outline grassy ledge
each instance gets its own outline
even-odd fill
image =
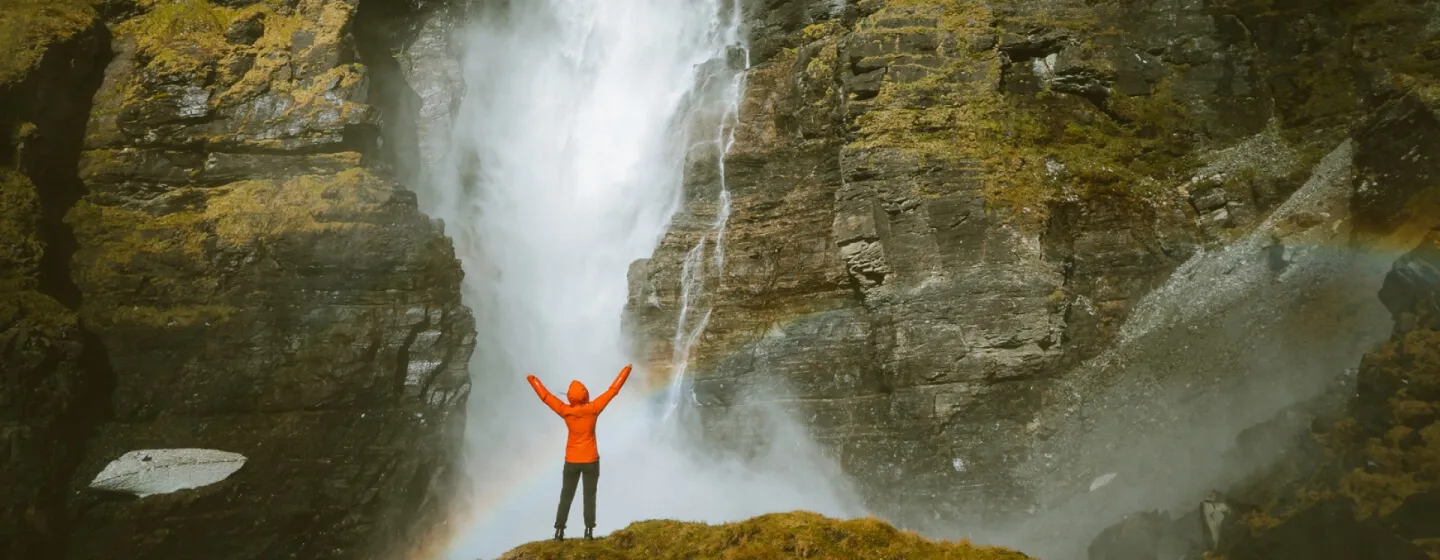
[[[969,560],[1026,560],[1032,557],[1004,548],[977,546],[966,541],[954,542],[928,540],[912,532],[902,531],[876,519],[835,520],[815,513],[798,511],[763,515],[743,521],[719,525],[665,520],[640,521],[595,541],[568,539],[562,542],[545,541],[526,544],[505,554],[501,560],[587,559],[592,560],[636,559],[710,559],[809,558],[876,560],[910,558]]]

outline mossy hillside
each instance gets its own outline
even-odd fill
[[[1047,92],[1032,96],[1006,95],[997,87],[1002,73],[1000,56],[995,51],[977,51],[952,59],[948,67],[917,81],[902,83],[887,79],[867,112],[858,117],[853,149],[897,149],[914,156],[979,168],[983,191],[993,204],[1027,217],[1026,222],[1041,223],[1053,202],[1105,195],[1116,195],[1140,198],[1172,195],[1163,188],[1175,185],[1194,164],[1190,114],[1162,83],[1153,95],[1141,97],[1112,96],[1105,111],[1077,96]],[[940,29],[956,37],[955,44],[969,44],[993,28],[995,17],[984,5],[955,2],[922,2],[943,9]],[[922,4],[917,0],[910,0],[901,5]]]
[[[359,168],[331,175],[302,175],[282,181],[250,180],[214,188],[183,187],[168,193],[154,205],[167,210],[158,212],[80,201],[67,218],[81,244],[74,269],[77,284],[94,297],[87,299],[88,318],[102,325],[130,322],[161,325],[199,320],[224,320],[234,309],[224,302],[239,303],[244,294],[230,294],[226,278],[231,272],[224,263],[282,236],[378,228],[363,217],[381,212],[392,191],[388,184]]]
[[[566,558],[599,560],[648,559],[722,559],[809,558],[873,560],[924,558],[960,560],[1026,560],[1029,556],[1002,548],[976,546],[967,542],[940,542],[927,540],[914,533],[902,531],[876,519],[836,520],[806,511],[763,515],[740,522],[718,525],[662,520],[636,522],[624,529],[594,541],[537,542],[522,546],[501,557],[506,560],[542,560]]]
[[[94,24],[97,18],[93,0],[7,0],[0,4],[0,51],[4,56],[0,58],[0,86],[20,80],[41,60],[49,45],[66,40]]]

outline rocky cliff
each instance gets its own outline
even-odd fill
[[[1228,551],[1236,559],[1290,550],[1318,525],[1408,554],[1437,537],[1423,531],[1434,507],[1432,353],[1429,253],[1406,257],[1439,221],[1440,13],[1421,0],[746,0],[742,5],[750,35],[740,119],[722,171],[697,153],[689,169],[685,205],[653,258],[635,264],[627,323],[652,371],[683,372],[695,413],[713,444],[732,450],[762,442],[753,408],[779,406],[794,414],[858,484],[872,510],[908,528],[1015,543],[1044,558],[1132,558],[1170,546]],[[435,518],[463,401],[473,330],[451,244],[402,185],[421,180],[461,90],[445,34],[459,20],[461,4],[434,0],[11,0],[0,8],[0,158],[0,440],[6,447],[0,494],[0,549],[9,558],[382,558]],[[150,476],[157,460],[195,480]],[[693,345],[683,335],[709,317]]]
[[[723,446],[755,442],[747,408],[780,405],[794,412],[858,482],[873,509],[905,525],[944,534],[964,528],[1018,541],[1045,558],[1073,556],[1103,527],[1137,508],[1193,505],[1241,469],[1227,459],[1237,434],[1322,391],[1388,333],[1390,321],[1375,296],[1390,264],[1440,219],[1433,202],[1437,61],[1434,5],[1401,1],[988,1],[907,0],[840,2],[773,1],[744,4],[752,36],[746,94],[725,169],[730,201],[722,260],[686,258],[705,238],[709,252],[717,245],[711,226],[722,210],[714,169],[692,172],[685,208],[653,257],[634,266],[627,324],[653,369],[684,372],[706,433]],[[693,348],[676,334],[686,278],[702,278],[706,294],[689,304],[711,314]],[[1146,475],[1186,464],[1185,477]]]
[[[10,558],[385,558],[431,522],[451,482],[450,461],[469,385],[465,367],[473,345],[474,323],[459,297],[460,267],[440,225],[417,211],[416,201],[381,160],[382,99],[355,41],[357,12],[375,8],[343,0],[67,2],[20,0],[0,13],[6,53],[20,52],[0,69],[5,139],[0,236],[4,266],[0,303],[0,436],[7,446],[0,517],[0,549]],[[204,463],[228,453],[230,468]]]

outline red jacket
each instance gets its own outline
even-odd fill
[[[564,461],[572,463],[587,463],[599,461],[595,435],[595,427],[598,416],[618,393],[626,381],[631,370],[631,366],[627,364],[621,371],[608,390],[593,401],[589,401],[589,393],[585,386],[578,381],[572,381],[567,392],[568,404],[563,403],[546,389],[542,383],[533,375],[527,375],[527,379],[541,400],[564,419],[569,431]]]

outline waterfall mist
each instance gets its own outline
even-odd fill
[[[1352,142],[1344,141],[1319,162],[1308,181],[1245,236],[1216,249],[1199,251],[1135,306],[1114,345],[1060,378],[1034,425],[1047,433],[1017,473],[1036,488],[1041,509],[1013,526],[985,537],[1048,560],[1085,559],[1086,547],[1098,533],[1129,514],[1160,510],[1178,518],[1196,511],[1209,491],[1224,492],[1280,457],[1310,428],[1308,418],[1292,408],[1352,385],[1361,356],[1387,338],[1393,321],[1376,295],[1395,256],[1351,246],[1350,213],[1354,154]],[[1268,443],[1242,445],[1247,430],[1253,429]],[[1340,408],[1349,395],[1341,392],[1324,406]]]
[[[457,497],[469,512],[454,518],[449,559],[491,558],[521,543],[549,537],[560,487],[566,433],[564,424],[534,396],[523,375],[533,373],[561,398],[572,378],[587,384],[593,397],[606,389],[629,357],[621,328],[629,264],[651,254],[681,203],[685,158],[697,144],[718,143],[722,153],[740,88],[739,71],[724,62],[741,43],[738,3],[728,0],[528,0],[485,4],[464,32],[462,66],[467,93],[456,113],[446,155],[437,169],[427,169],[423,200],[429,214],[443,219],[466,271],[465,296],[478,322],[463,468],[469,480],[468,495]],[[769,449],[743,461],[702,453],[697,434],[668,413],[677,405],[678,391],[661,391],[652,399],[641,363],[629,383],[601,418],[597,432],[601,456],[597,531],[602,534],[641,519],[670,518],[718,522],[779,510],[806,509],[837,515],[856,513],[836,469],[823,460],[797,425],[775,410]],[[708,237],[713,266],[722,266],[723,217]],[[578,491],[568,527],[575,536],[581,527],[582,499]]]

